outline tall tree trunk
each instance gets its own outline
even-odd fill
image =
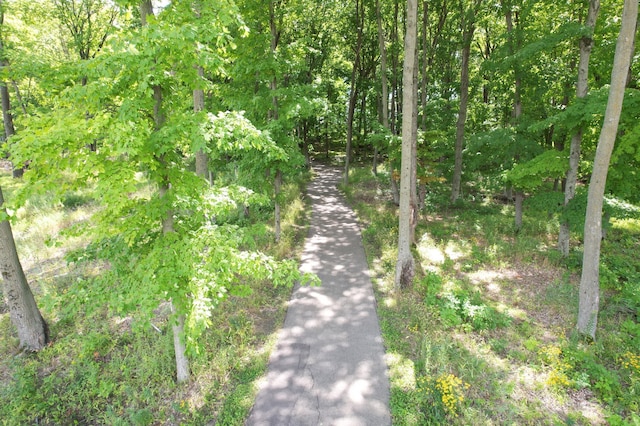
[[[382,23],[382,19],[380,7],[380,0],[376,0],[376,14],[380,60],[381,92],[381,124],[385,130],[389,130],[389,97],[388,88],[387,65],[387,56],[386,41]],[[374,174],[377,174],[378,151],[376,145],[376,150],[374,158]]]
[[[584,244],[583,265],[579,291],[579,308],[577,324],[577,330],[581,333],[595,339],[599,307],[599,274],[600,252],[602,233],[602,210],[605,187],[611,155],[615,142],[624,95],[624,91],[631,58],[631,50],[633,45],[638,12],[638,0],[625,0],[620,33],[617,42],[612,71],[608,102],[595,156],[593,170],[589,187],[584,230]]]
[[[361,54],[363,38],[364,0],[356,0],[355,5],[356,9],[357,39],[355,50],[355,56],[351,76],[350,90],[347,117],[347,135],[345,159],[345,165],[344,184],[348,186],[349,180],[349,175],[353,136],[353,124],[358,92],[358,86],[357,81],[358,71],[360,67]]]
[[[19,260],[10,223],[6,217],[2,191],[0,187],[0,216],[4,218],[0,223],[0,270],[4,283],[3,291],[6,303],[9,309],[11,320],[17,331],[21,349],[31,351],[39,351],[49,342],[48,327],[38,308]]]
[[[421,111],[421,125],[423,131],[427,131],[427,127],[426,106],[427,102],[428,68],[428,60],[427,62],[428,54],[427,44],[428,36],[427,38],[429,4],[428,0],[423,0],[422,15],[421,38],[421,47],[422,45],[421,56],[421,101],[420,105]]]
[[[196,154],[195,162],[196,170],[196,174],[201,177],[206,179],[208,175],[208,157],[204,149],[200,149]],[[199,88],[193,90],[193,100],[194,104],[193,107],[195,113],[197,113],[204,110],[204,90]],[[198,76],[202,79],[204,75],[204,71],[202,67],[198,65],[197,73],[198,71]]]
[[[11,142],[10,139],[15,133],[13,118],[11,111],[10,97],[8,87],[6,81],[0,81],[0,94],[4,127],[6,139],[9,146]],[[4,41],[0,35],[0,68],[4,69],[9,66],[4,49]],[[22,167],[15,167],[14,165],[12,172],[13,178],[19,178],[23,176],[24,170]],[[3,26],[4,22],[4,5],[2,0],[0,0],[0,30]]]
[[[580,41],[580,55],[578,71],[576,95],[577,99],[584,99],[588,92],[588,72],[590,56],[593,44],[593,34],[600,6],[600,0],[590,0],[588,10],[585,26],[589,31],[588,35],[583,36]],[[580,157],[581,146],[583,130],[581,125],[572,137],[570,147],[569,168],[566,175],[565,185],[564,204],[565,208],[574,197],[576,188]],[[564,217],[560,225],[558,240],[558,249],[565,258],[569,255],[570,245],[570,225],[568,219]]]
[[[512,114],[513,118],[513,124],[517,125],[522,112],[521,90],[522,82],[519,63],[514,63],[514,69],[515,81],[514,102]],[[505,16],[507,31],[509,35],[509,49],[512,56],[520,46],[519,36],[515,33],[513,23],[513,13],[508,4],[505,9]],[[515,209],[514,226],[517,233],[521,229],[523,218],[523,209],[524,193],[520,188],[515,188]],[[520,150],[517,146],[514,158],[516,162],[520,159]],[[501,4],[505,7],[504,2]],[[518,144],[517,139],[515,144]],[[518,16],[516,11],[516,18]]]
[[[391,55],[392,69],[391,96],[390,119],[389,128],[394,135],[399,134],[397,122],[398,118],[398,68],[399,54],[398,50],[399,40],[398,22],[399,18],[399,0],[394,0],[394,22],[391,37],[392,47]]]
[[[469,91],[469,64],[471,45],[475,28],[475,18],[480,5],[480,1],[476,0],[462,21],[463,35],[460,95],[460,100],[459,111],[456,126],[456,136],[454,160],[454,169],[452,181],[452,186],[451,201],[456,202],[460,196],[463,161],[463,155],[465,128]]]
[[[186,349],[184,341],[184,314],[178,312],[176,318],[176,322],[172,327],[174,343],[174,349],[176,365],[176,378],[178,383],[182,383],[188,381],[190,376],[189,363],[186,353]],[[163,88],[159,85],[153,85],[154,108],[153,112],[154,126],[154,131],[160,131],[165,123],[165,117],[163,107]],[[173,210],[169,209],[165,214],[161,221],[163,236],[175,232],[173,216]],[[143,0],[140,4],[141,25],[147,26],[147,18],[153,14],[153,8],[151,0]],[[159,194],[161,198],[165,198],[171,187],[171,180],[167,173],[163,178],[159,190]],[[164,166],[165,160],[162,155],[156,158],[160,164]],[[173,300],[171,304],[172,311],[176,312],[176,307]]]
[[[410,227],[410,239],[411,245],[415,244],[415,231],[419,218],[417,186],[417,162],[418,140],[417,136],[418,124],[418,97],[417,93],[418,81],[418,67],[419,65],[417,51],[417,10],[416,13],[416,36],[414,58],[413,74],[411,86],[413,88],[411,97],[412,103],[412,108],[410,111],[412,120],[411,125],[411,170],[410,193],[411,218]],[[416,1],[416,9],[417,7],[417,0]]]
[[[279,195],[281,190],[282,180],[282,173],[280,169],[277,169],[275,174],[274,185],[274,197],[275,201],[274,214],[274,234],[276,243],[280,241],[281,233],[281,208],[279,200]],[[275,3],[273,0],[269,2],[270,24],[270,31],[271,35],[270,48],[272,54],[274,55],[278,46],[280,33],[277,27],[275,12]],[[279,120],[279,111],[278,98],[276,94],[277,90],[277,78],[275,75],[271,81],[270,89],[272,93],[272,102],[271,119],[275,121]]]
[[[408,286],[412,283],[414,275],[414,261],[411,251],[411,229],[412,213],[415,208],[411,203],[416,201],[411,199],[412,169],[414,162],[413,155],[413,139],[416,133],[413,128],[417,123],[417,101],[415,72],[416,62],[417,14],[417,0],[407,0],[406,25],[406,32],[404,46],[403,89],[402,149],[400,192],[399,230],[398,255],[395,274],[395,289],[399,290]]]

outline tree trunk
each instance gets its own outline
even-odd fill
[[[578,68],[578,73],[576,95],[577,99],[581,99],[585,98],[588,92],[588,72],[590,56],[593,44],[593,39],[592,37],[595,26],[600,5],[600,0],[590,0],[588,10],[585,26],[590,33],[580,39],[580,56]],[[566,208],[569,202],[574,198],[578,175],[583,128],[579,127],[576,132],[572,137],[570,147],[569,168],[566,175],[565,186],[564,207]],[[565,258],[569,255],[570,245],[570,224],[566,217],[561,221],[558,239],[558,249]]]
[[[421,111],[421,125],[423,131],[427,131],[426,102],[427,103],[428,68],[427,60],[428,56],[427,47],[428,13],[429,7],[428,0],[423,0],[422,18],[421,37],[422,52],[421,56],[422,60],[421,69],[421,101],[420,105]]]
[[[183,338],[184,330],[184,314],[178,314],[176,318],[177,323],[172,326],[174,338],[174,349],[176,364],[177,382],[182,383],[189,380],[189,362],[186,356],[186,350]],[[154,127],[154,131],[158,131],[165,125],[165,117],[163,109],[163,97],[162,88],[159,84],[153,86],[154,107],[153,111]],[[153,8],[151,0],[142,0],[139,7],[142,27],[147,25],[147,17],[153,14]],[[163,235],[175,232],[173,216],[173,211],[169,208],[161,222]],[[165,175],[162,183],[159,189],[159,196],[162,198],[166,196],[171,186],[171,182],[169,176]],[[160,164],[164,164],[165,160],[162,155],[156,158]],[[171,304],[172,310],[176,307],[172,300]]]
[[[389,128],[394,135],[398,134],[397,118],[398,106],[397,108],[398,98],[398,63],[399,49],[396,48],[391,50],[392,56],[392,81],[391,96],[390,119]],[[391,37],[392,45],[397,46],[399,42],[398,20],[399,16],[399,0],[395,0],[394,7],[394,23]]]
[[[275,176],[274,184],[275,200],[275,219],[274,223],[275,235],[275,241],[279,243],[281,236],[281,207],[279,201],[278,201],[281,190],[282,180],[282,172],[279,170],[277,170]]]
[[[10,138],[15,134],[15,130],[11,110],[9,90],[6,82],[0,80],[0,94],[4,127],[7,144],[10,146]],[[0,67],[4,68],[9,65],[4,53],[4,42],[0,36]],[[14,166],[12,172],[13,178],[21,178],[25,170],[21,167],[18,168]],[[3,1],[0,0],[0,28],[2,28],[4,21],[4,8]]]
[[[523,221],[523,204],[525,196],[522,191],[517,190],[515,194],[515,226],[516,232],[519,232],[522,227]]]
[[[418,72],[417,37],[417,10],[416,13],[416,35],[413,72],[413,80],[411,84],[413,96],[411,96],[412,108],[408,113],[410,112],[412,120],[411,127],[411,170],[410,193],[411,218],[410,233],[410,239],[411,245],[415,244],[415,230],[417,226],[419,218],[417,187],[417,150],[418,108],[418,97],[417,93],[418,81]],[[416,1],[416,9],[417,7],[417,0]]]
[[[381,123],[385,130],[389,130],[389,96],[388,89],[387,66],[387,54],[384,30],[382,24],[382,19],[380,7],[380,1],[376,0],[376,15],[378,34],[378,40],[380,55],[381,93]],[[374,155],[374,174],[377,174],[378,151],[377,146]],[[390,174],[391,180],[393,180],[392,174]]]
[[[21,349],[31,351],[38,351],[45,347],[49,340],[47,325],[38,308],[19,260],[11,227],[7,218],[0,221],[0,270],[4,283],[4,297],[10,313],[11,320],[17,331]],[[2,191],[0,187],[0,215],[5,217],[4,201]]]
[[[196,165],[196,174],[202,178],[206,179],[208,175],[208,157],[206,153],[202,148],[196,154],[196,159],[195,157]],[[204,89],[193,89],[193,101],[194,103],[193,108],[195,113],[197,113],[204,110]],[[197,70],[198,76],[202,79],[204,76],[204,70],[200,65]]]
[[[467,14],[467,18],[463,20],[463,41],[462,54],[461,75],[460,100],[459,111],[456,126],[456,136],[454,160],[454,169],[452,181],[452,185],[451,202],[456,202],[460,196],[462,171],[463,164],[462,160],[463,154],[465,128],[469,91],[469,64],[471,45],[475,28],[475,16],[480,5],[480,1],[476,0],[471,10]]]
[[[183,383],[188,381],[190,377],[189,361],[186,355],[186,347],[184,341],[184,326],[185,314],[178,314],[176,320],[177,322],[172,327],[174,345],[174,349],[176,360],[176,377],[178,383]],[[175,308],[172,302],[171,309],[175,313]]]
[[[614,146],[623,102],[625,85],[629,68],[638,12],[638,0],[625,0],[620,34],[617,41],[611,78],[611,82],[607,106],[595,156],[593,170],[589,187],[584,232],[584,244],[583,265],[579,291],[579,308],[577,324],[577,330],[581,333],[595,339],[599,306],[599,273],[600,249],[602,234],[602,213],[603,199],[611,154]]]
[[[395,275],[395,289],[399,290],[412,284],[414,273],[414,261],[411,251],[411,230],[412,210],[416,207],[411,205],[412,201],[411,196],[412,170],[413,162],[412,153],[413,139],[416,133],[413,128],[417,123],[416,115],[417,111],[415,79],[417,24],[417,0],[407,0],[406,31],[404,47],[405,54],[403,72],[403,107],[402,130],[402,149],[400,191],[399,233],[398,254]]]
[[[517,125],[522,113],[522,108],[521,91],[522,81],[520,73],[520,64],[514,63],[515,84],[513,109],[512,113],[513,121],[512,125]],[[509,49],[512,56],[520,46],[520,42],[517,34],[515,34],[513,23],[513,14],[508,4],[505,10],[505,16],[507,31],[509,35]],[[516,188],[515,201],[515,214],[514,221],[515,231],[519,232],[521,228],[523,219],[523,210],[524,192]],[[514,158],[516,162],[520,159],[520,149],[516,146]],[[516,144],[518,144],[517,135],[516,137]],[[502,6],[505,7],[504,2],[502,2]],[[516,20],[518,15],[516,11]]]
[[[356,0],[355,6],[356,10],[357,36],[357,41],[355,51],[355,56],[351,76],[351,80],[349,98],[347,120],[347,135],[345,159],[345,167],[344,184],[348,186],[349,180],[349,174],[353,136],[353,124],[358,92],[357,77],[360,64],[360,60],[363,37],[363,30],[362,19],[363,11],[361,11],[361,4],[364,9],[364,0]]]
[[[274,185],[274,197],[275,201],[274,212],[274,233],[275,241],[279,243],[281,236],[281,208],[279,200],[279,195],[281,190],[282,180],[282,173],[280,169],[278,169],[275,174]],[[275,55],[279,40],[279,32],[277,26],[275,12],[275,2],[271,0],[269,4],[270,22],[270,28],[271,36],[270,47],[271,53]],[[270,89],[272,93],[272,101],[271,120],[279,120],[279,110],[278,99],[276,95],[277,87],[277,79],[275,75],[271,81]]]

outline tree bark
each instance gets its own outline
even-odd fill
[[[418,81],[418,67],[419,67],[417,51],[417,11],[416,14],[416,36],[414,57],[413,76],[411,85],[412,89],[412,94],[411,98],[412,106],[411,110],[406,113],[411,113],[411,169],[410,192],[411,219],[410,226],[410,239],[411,245],[415,244],[415,231],[419,218],[417,187],[417,161],[418,157],[417,152],[418,148],[417,144],[418,140],[417,136],[418,124],[418,97],[417,93]]]
[[[417,124],[416,79],[415,80],[417,25],[417,0],[407,0],[406,31],[404,47],[403,88],[402,148],[400,195],[399,230],[398,255],[395,274],[395,289],[399,290],[412,284],[414,273],[414,261],[411,251],[411,232],[412,210],[416,207],[411,205],[412,201],[411,196],[412,170],[414,159],[412,159],[414,138],[416,133],[413,128]]]
[[[421,43],[422,47],[421,58],[422,58],[421,65],[421,101],[420,105],[421,111],[421,124],[423,132],[427,130],[426,103],[427,103],[428,67],[427,59],[428,57],[427,40],[428,18],[429,4],[428,0],[423,0],[421,35]]]
[[[584,230],[584,245],[583,264],[579,292],[579,308],[577,324],[577,330],[581,333],[595,339],[599,307],[599,274],[600,252],[602,233],[602,212],[603,200],[611,154],[614,146],[623,102],[625,88],[631,57],[631,50],[633,45],[638,12],[638,0],[625,0],[621,27],[615,51],[608,101],[594,161],[594,165],[589,187]]]
[[[588,92],[588,72],[590,56],[593,44],[593,34],[600,6],[600,0],[590,0],[588,10],[585,26],[590,33],[580,39],[580,56],[578,68],[578,72],[576,94],[577,99],[584,99]],[[579,165],[583,130],[581,125],[572,137],[570,147],[569,168],[566,175],[565,185],[564,208],[566,208],[575,195]],[[563,257],[568,257],[570,248],[570,225],[567,218],[563,218],[560,225],[558,240],[558,248]]]
[[[0,220],[0,270],[4,283],[4,292],[5,301],[9,309],[11,320],[17,331],[21,349],[31,351],[37,351],[43,349],[49,341],[48,327],[38,308],[19,260],[11,227],[8,219]],[[0,187],[0,215],[5,216],[3,193]]]

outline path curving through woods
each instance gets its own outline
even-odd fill
[[[314,164],[315,179],[308,185],[308,195],[312,201],[312,218],[301,261],[301,270],[318,274],[323,284],[319,287],[296,287],[290,300],[284,325],[279,335],[277,346],[271,356],[267,376],[262,385],[246,424],[252,426],[346,425],[350,426],[367,425],[383,426],[391,424],[389,408],[389,381],[371,281],[360,232],[355,215],[336,188],[341,176],[339,169]]]

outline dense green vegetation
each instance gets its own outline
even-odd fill
[[[3,169],[0,181],[0,262],[3,302],[0,306],[0,420],[8,424],[70,424],[242,423],[265,364],[289,289],[295,281],[315,282],[297,270],[296,255],[305,225],[304,186],[312,159],[330,161],[346,170],[343,189],[359,212],[372,269],[377,273],[378,307],[389,354],[394,422],[401,424],[456,423],[585,423],[638,424],[640,391],[640,270],[637,256],[640,237],[640,65],[635,54],[613,54],[623,44],[631,51],[640,40],[630,2],[603,1],[355,0],[0,0],[0,84]],[[607,126],[611,160],[595,161],[603,142],[605,110],[610,99],[619,99],[619,125]],[[604,193],[604,210],[594,207],[588,192],[598,186]],[[416,271],[392,279],[399,256]],[[589,291],[578,290],[579,275],[588,276]],[[582,309],[585,293],[591,298],[589,309]],[[614,67],[616,57],[631,63]]]
[[[209,328],[203,333],[200,353],[192,359],[192,380],[187,387],[175,384],[175,365],[167,302],[158,308],[149,323],[132,316],[121,316],[106,307],[92,310],[72,307],[73,300],[82,297],[83,288],[76,288],[79,282],[94,280],[104,273],[105,264],[100,262],[79,265],[67,262],[72,251],[87,244],[86,239],[78,237],[59,240],[59,236],[90,220],[98,208],[94,193],[71,194],[61,203],[46,197],[35,199],[17,213],[21,220],[15,231],[22,261],[45,318],[49,319],[52,344],[37,354],[17,354],[17,342],[6,311],[1,311],[0,336],[0,417],[2,424],[188,424],[199,425],[214,421],[220,424],[241,424],[252,404],[256,389],[256,381],[264,372],[270,351],[275,343],[275,333],[283,319],[291,287],[275,287],[269,280],[253,280],[250,284],[252,292],[244,297],[229,296],[211,313]],[[255,212],[250,221],[251,245],[279,257],[295,257],[304,239],[308,218],[303,193],[306,175],[300,175],[296,181],[283,187],[283,235],[278,246],[273,244],[273,228],[262,225],[270,211]],[[15,190],[22,184],[3,174],[0,181],[5,188]],[[236,217],[243,221],[239,210]]]
[[[449,202],[447,186],[436,182],[429,184],[427,208],[423,211],[417,231],[415,251],[419,272],[412,287],[401,293],[393,292],[397,237],[397,209],[390,201],[384,172],[376,177],[365,167],[353,171],[346,193],[364,226],[363,238],[375,279],[379,314],[390,367],[392,396],[391,403],[394,424],[416,425],[421,424],[635,424],[639,421],[640,361],[637,350],[640,344],[640,293],[636,282],[640,269],[635,254],[640,247],[640,220],[614,215],[603,249],[603,297],[599,338],[596,342],[585,340],[575,333],[574,324],[581,257],[577,253],[563,261],[555,247],[557,223],[546,209],[532,205],[520,233],[513,233],[513,207],[492,197],[486,188],[478,188],[454,205]]]

